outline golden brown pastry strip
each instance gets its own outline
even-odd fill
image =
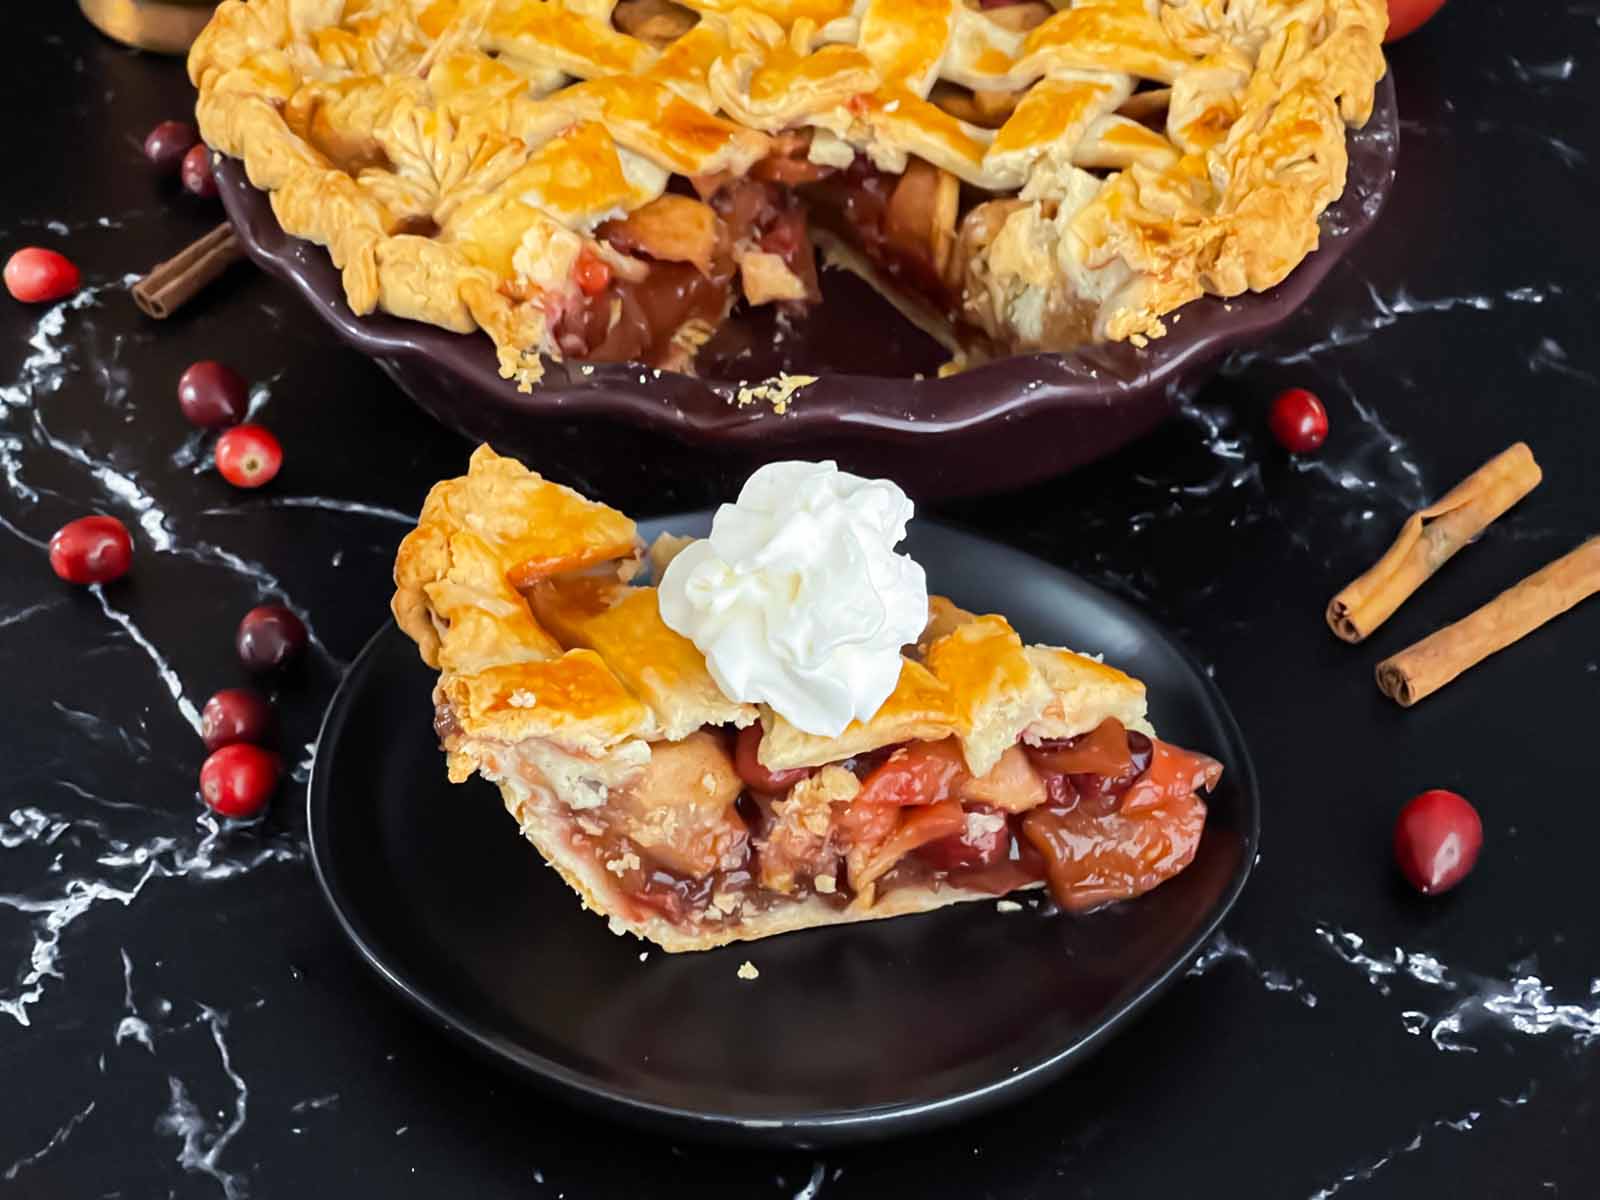
[[[1489,461],[1435,503],[1409,517],[1393,545],[1374,566],[1333,597],[1325,617],[1336,636],[1351,643],[1360,642],[1390,617],[1432,574],[1540,482],[1543,475],[1527,444],[1518,442]]]
[[[1379,689],[1407,708],[1438,690],[1477,663],[1509,645],[1600,590],[1600,537],[1595,537],[1503,593],[1467,617],[1435,633],[1378,665],[1376,673]]]

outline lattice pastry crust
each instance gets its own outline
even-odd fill
[[[780,183],[853,170],[905,190],[882,222],[899,254],[915,257],[948,315],[993,352],[1066,348],[1090,338],[1141,339],[1165,332],[1164,315],[1206,292],[1227,296],[1275,285],[1318,243],[1317,216],[1345,187],[1345,127],[1369,118],[1387,18],[1382,0],[1052,0],[981,9],[963,0],[355,0],[225,0],[189,56],[202,132],[212,147],[240,159],[288,232],[327,245],[355,313],[379,310],[493,338],[503,373],[526,386],[541,376],[541,355],[641,356],[682,369],[733,302],[726,278],[735,268],[750,303],[814,300],[813,269],[796,261],[792,235],[737,223],[734,203],[698,203],[672,180],[693,180],[703,196],[750,173]],[[607,336],[638,307],[617,281],[639,284],[652,261],[694,265],[709,282],[664,317],[676,327],[633,337]]]

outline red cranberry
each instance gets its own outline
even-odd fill
[[[757,723],[740,730],[735,749],[735,767],[743,782],[754,791],[769,795],[781,795],[811,774],[810,770],[804,768],[774,771],[768,769],[759,762],[758,751],[763,732],[761,724]]]
[[[925,844],[916,851],[918,856],[936,868],[947,871],[992,866],[1006,859],[1011,845],[1011,833],[1005,817],[984,806],[967,810],[986,818],[999,815],[999,821],[983,820],[978,824],[997,826],[979,831],[972,830],[970,820],[967,832],[950,835]]]
[[[1383,41],[1389,43],[1409,35],[1429,20],[1442,6],[1445,0],[1388,0],[1387,9],[1388,25]]]
[[[250,610],[241,621],[236,634],[236,650],[243,664],[252,670],[263,671],[280,667],[301,655],[308,640],[307,628],[296,614],[282,605],[265,605]]]
[[[279,756],[257,746],[241,742],[218,748],[206,759],[200,770],[200,788],[202,797],[207,806],[222,816],[237,819],[251,819],[263,811],[278,785],[281,769]]]
[[[1329,430],[1328,416],[1320,399],[1310,391],[1292,387],[1280,393],[1273,401],[1269,416],[1269,424],[1274,437],[1285,449],[1294,454],[1305,454],[1317,450],[1325,441]]]
[[[71,261],[56,251],[39,247],[26,247],[15,252],[6,263],[3,273],[6,287],[13,298],[26,303],[36,303],[58,300],[78,290],[81,279],[79,270]]]
[[[214,197],[219,193],[213,172],[210,148],[202,142],[191,147],[181,159],[180,174],[183,187],[192,194],[202,197]]]
[[[612,274],[610,266],[596,255],[585,251],[580,254],[574,268],[574,277],[580,288],[586,295],[593,296],[600,294],[609,286]]]
[[[1394,853],[1400,869],[1412,886],[1425,895],[1437,895],[1453,888],[1473,870],[1482,845],[1483,833],[1480,817],[1472,805],[1458,794],[1440,788],[1420,793],[1402,809],[1394,830]]]
[[[243,376],[225,365],[211,360],[203,360],[194,363],[183,372],[178,383],[178,399],[185,417],[193,424],[202,428],[218,428],[236,424],[244,420],[249,406],[248,385]]]
[[[218,471],[229,483],[241,488],[251,489],[262,486],[276,476],[282,464],[282,449],[276,437],[264,427],[256,424],[242,424],[228,430],[219,437],[215,452]]]
[[[242,742],[259,744],[265,741],[270,731],[273,716],[271,706],[258,692],[247,688],[232,688],[217,692],[206,702],[201,715],[201,736],[208,749],[214,751],[226,745]]]
[[[169,120],[160,123],[151,130],[144,141],[143,150],[146,157],[152,164],[165,171],[176,170],[186,155],[199,141],[199,136],[194,126],[186,122]]]
[[[54,572],[62,579],[77,584],[107,583],[125,575],[131,566],[133,544],[125,526],[115,517],[96,515],[72,521],[60,528],[52,537],[49,546],[49,561]]]

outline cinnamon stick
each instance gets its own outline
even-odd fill
[[[222,274],[244,254],[229,223],[222,223],[170,259],[159,264],[133,287],[132,294],[139,308],[151,318],[166,319]]]
[[[1336,636],[1350,643],[1362,641],[1394,613],[1400,605],[1448,560],[1477,537],[1492,522],[1532,490],[1542,480],[1542,473],[1527,444],[1518,442],[1489,461],[1435,503],[1410,516],[1393,545],[1375,565],[1332,598],[1325,617]]]
[[[1600,590],[1600,537],[1593,537],[1573,551],[1525,579],[1467,617],[1435,633],[1377,665],[1376,675],[1379,688],[1403,707],[1409,707],[1448,684],[1459,675]]]

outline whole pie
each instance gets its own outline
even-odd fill
[[[355,313],[387,312],[493,338],[502,372],[526,388],[542,375],[542,358],[638,362],[685,371],[736,303],[802,306],[819,301],[816,251],[864,276],[962,359],[1164,334],[1170,313],[1205,293],[1231,296],[1276,285],[1318,244],[1318,216],[1345,188],[1347,127],[1369,119],[1387,20],[1383,0],[495,0],[226,0],[193,48],[189,64],[206,142],[242,162],[288,232],[327,245]]]
[[[1146,892],[1186,868],[1196,852],[1220,763],[1158,740],[1147,720],[1144,684],[1110,666],[1066,649],[1024,644],[1002,616],[972,614],[934,596],[921,638],[903,651],[898,684],[872,717],[851,721],[836,738],[806,733],[766,706],[733,701],[719,689],[696,645],[663,622],[654,587],[633,582],[646,571],[658,576],[686,540],[664,536],[645,555],[632,521],[481,447],[466,476],[437,484],[397,554],[393,613],[438,676],[434,717],[452,782],[478,774],[495,783],[524,834],[592,909],[670,951],[694,950],[810,927],[897,916],[1046,885],[1061,908],[1080,911]]]

